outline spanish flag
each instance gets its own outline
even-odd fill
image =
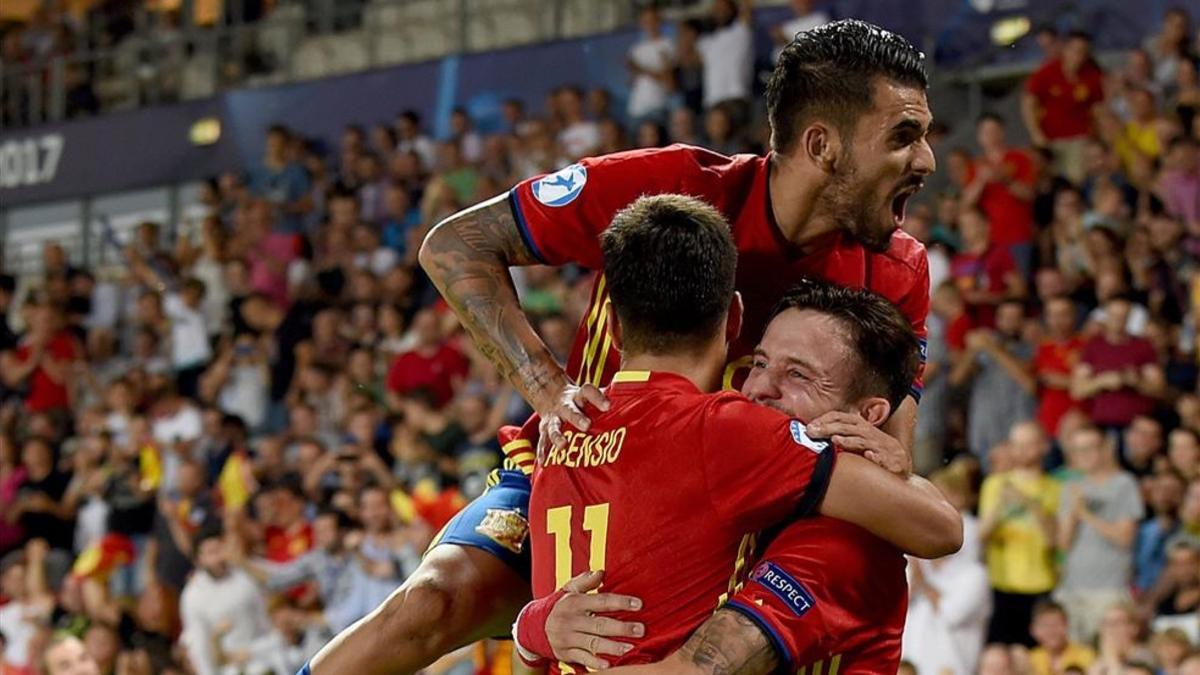
[[[135,548],[131,539],[125,535],[109,533],[83,551],[76,560],[71,571],[72,576],[83,579],[94,579],[105,583],[109,576],[115,569],[132,562],[136,556]]]
[[[406,523],[411,522],[416,518],[423,519],[433,530],[439,530],[466,505],[466,501],[456,488],[439,489],[434,479],[426,479],[419,482],[410,494],[398,489],[391,493],[391,503],[398,516]]]

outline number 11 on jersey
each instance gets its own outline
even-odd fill
[[[571,541],[573,507],[569,505],[548,509],[546,513],[547,532],[555,538],[555,589],[560,588],[573,577],[573,559]],[[588,570],[593,571],[605,569],[606,549],[610,503],[588,505],[584,508],[582,529],[590,535]]]

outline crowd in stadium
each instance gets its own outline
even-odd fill
[[[132,242],[107,241],[128,273],[118,278],[75,267],[59,245],[47,245],[41,279],[0,278],[0,552],[0,675],[67,672],[81,645],[105,674],[293,672],[333,634],[367,614],[410,574],[435,532],[481,490],[502,456],[494,434],[502,424],[521,423],[531,411],[473,345],[417,265],[417,249],[430,227],[449,214],[581,157],[671,143],[701,144],[728,153],[765,151],[765,121],[753,94],[753,31],[737,4],[720,1],[709,20],[681,23],[668,38],[655,10],[640,13],[644,37],[630,49],[628,110],[614,110],[611,93],[582,81],[548,92],[542,111],[509,101],[501,134],[478,134],[465,108],[453,112],[450,137],[434,139],[415,112],[347,128],[332,152],[281,125],[270,129],[261,161],[209,180],[201,197],[207,215],[195,223],[143,223]],[[921,675],[1200,674],[1200,402],[1196,346],[1200,244],[1200,38],[1187,12],[1176,10],[1114,69],[1099,68],[1086,33],[1038,32],[1045,59],[1022,86],[1022,118],[945,119],[946,127],[975,126],[976,144],[951,148],[933,136],[941,177],[909,212],[903,228],[928,245],[932,308],[914,461],[965,514],[967,544],[947,560],[912,562],[905,668]],[[527,268],[513,271],[523,304],[551,351],[564,360],[588,300],[590,273],[580,269]],[[487,643],[450,657],[429,672],[500,672],[508,658],[504,643]],[[829,18],[804,9],[775,32],[779,40]]]

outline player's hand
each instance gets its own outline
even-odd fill
[[[601,656],[620,656],[632,649],[632,645],[609,638],[641,638],[644,634],[644,627],[642,623],[622,621],[598,614],[622,611],[638,611],[642,606],[640,599],[621,595],[590,592],[600,588],[605,573],[598,571],[581,574],[569,581],[545,616],[544,639],[537,635],[537,623],[545,608],[538,608],[536,600],[519,616],[517,632],[521,646],[543,657],[550,656],[563,662],[576,663],[594,670],[609,668],[609,663]]]
[[[590,404],[602,411],[609,410],[609,401],[598,388],[590,384],[579,385],[568,383],[561,392],[553,408],[542,415],[539,427],[540,444],[549,443],[549,447],[563,447],[566,443],[566,439],[562,432],[563,423],[568,424],[582,431],[586,431],[590,426],[590,420],[583,411],[586,405]]]
[[[844,450],[861,455],[888,471],[904,477],[910,476],[912,469],[912,460],[907,450],[899,441],[868,422],[862,417],[856,414],[834,411],[820,416],[808,425],[807,430],[810,436],[817,438],[827,438]]]

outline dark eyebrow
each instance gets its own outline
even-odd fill
[[[926,126],[916,119],[910,117],[902,120],[892,127],[893,132],[913,131],[924,134]]]

